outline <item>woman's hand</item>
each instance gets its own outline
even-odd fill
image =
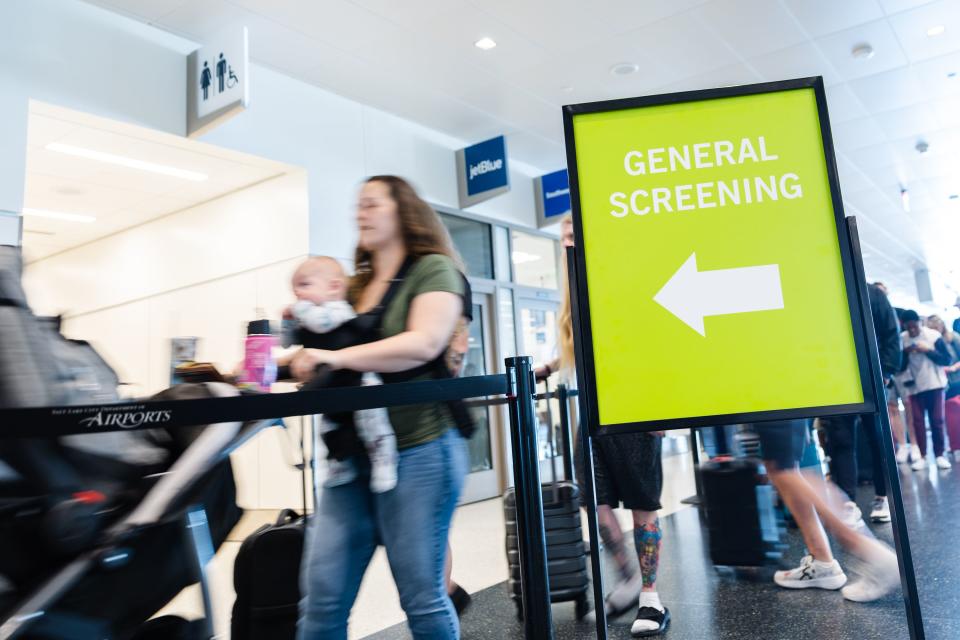
[[[301,381],[308,381],[312,379],[315,374],[317,367],[324,364],[328,366],[332,369],[337,369],[341,368],[337,357],[337,352],[317,349],[302,349],[293,358],[290,365],[292,375],[297,379]]]

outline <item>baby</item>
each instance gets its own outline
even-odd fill
[[[330,257],[312,257],[300,264],[294,273],[292,285],[297,302],[287,308],[284,313],[283,347],[299,344],[308,347],[336,349],[355,344],[350,323],[357,315],[346,299],[347,289],[347,276],[338,261]],[[397,479],[397,451],[395,434],[385,408],[358,410],[353,416],[358,436],[367,450],[371,464],[371,491],[378,493],[389,491],[395,487]],[[328,461],[328,475],[325,486],[336,486],[348,483],[356,478],[356,470],[349,460],[338,460],[331,457]],[[327,416],[322,417],[320,430],[325,439],[334,431],[345,428]],[[366,386],[382,384],[379,376],[373,373],[356,374],[357,381]]]

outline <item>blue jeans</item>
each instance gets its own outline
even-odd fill
[[[437,439],[399,452],[397,487],[389,492],[374,494],[369,489],[369,466],[362,466],[358,478],[349,484],[323,489],[318,510],[309,526],[301,578],[302,598],[298,631],[299,640],[346,640],[348,619],[362,579],[376,546],[381,542],[385,547],[392,572],[413,637],[417,640],[456,640],[459,636],[459,622],[446,590],[444,575],[445,554],[450,523],[466,475],[468,460],[465,444],[457,429],[450,429]]]

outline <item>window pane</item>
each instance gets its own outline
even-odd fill
[[[491,233],[491,225],[440,213],[440,217],[450,234],[454,244],[464,261],[468,276],[493,279],[493,259]]]
[[[522,285],[542,288],[557,289],[559,280],[557,271],[556,250],[557,241],[544,237],[532,235],[517,231],[512,231],[512,260],[514,268],[515,282]]]

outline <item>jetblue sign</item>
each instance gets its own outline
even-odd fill
[[[465,208],[510,190],[505,138],[500,136],[457,151],[456,155],[460,206]]]
[[[537,207],[538,226],[542,227],[556,223],[560,217],[570,212],[571,206],[568,172],[564,169],[534,179],[535,194]]]

